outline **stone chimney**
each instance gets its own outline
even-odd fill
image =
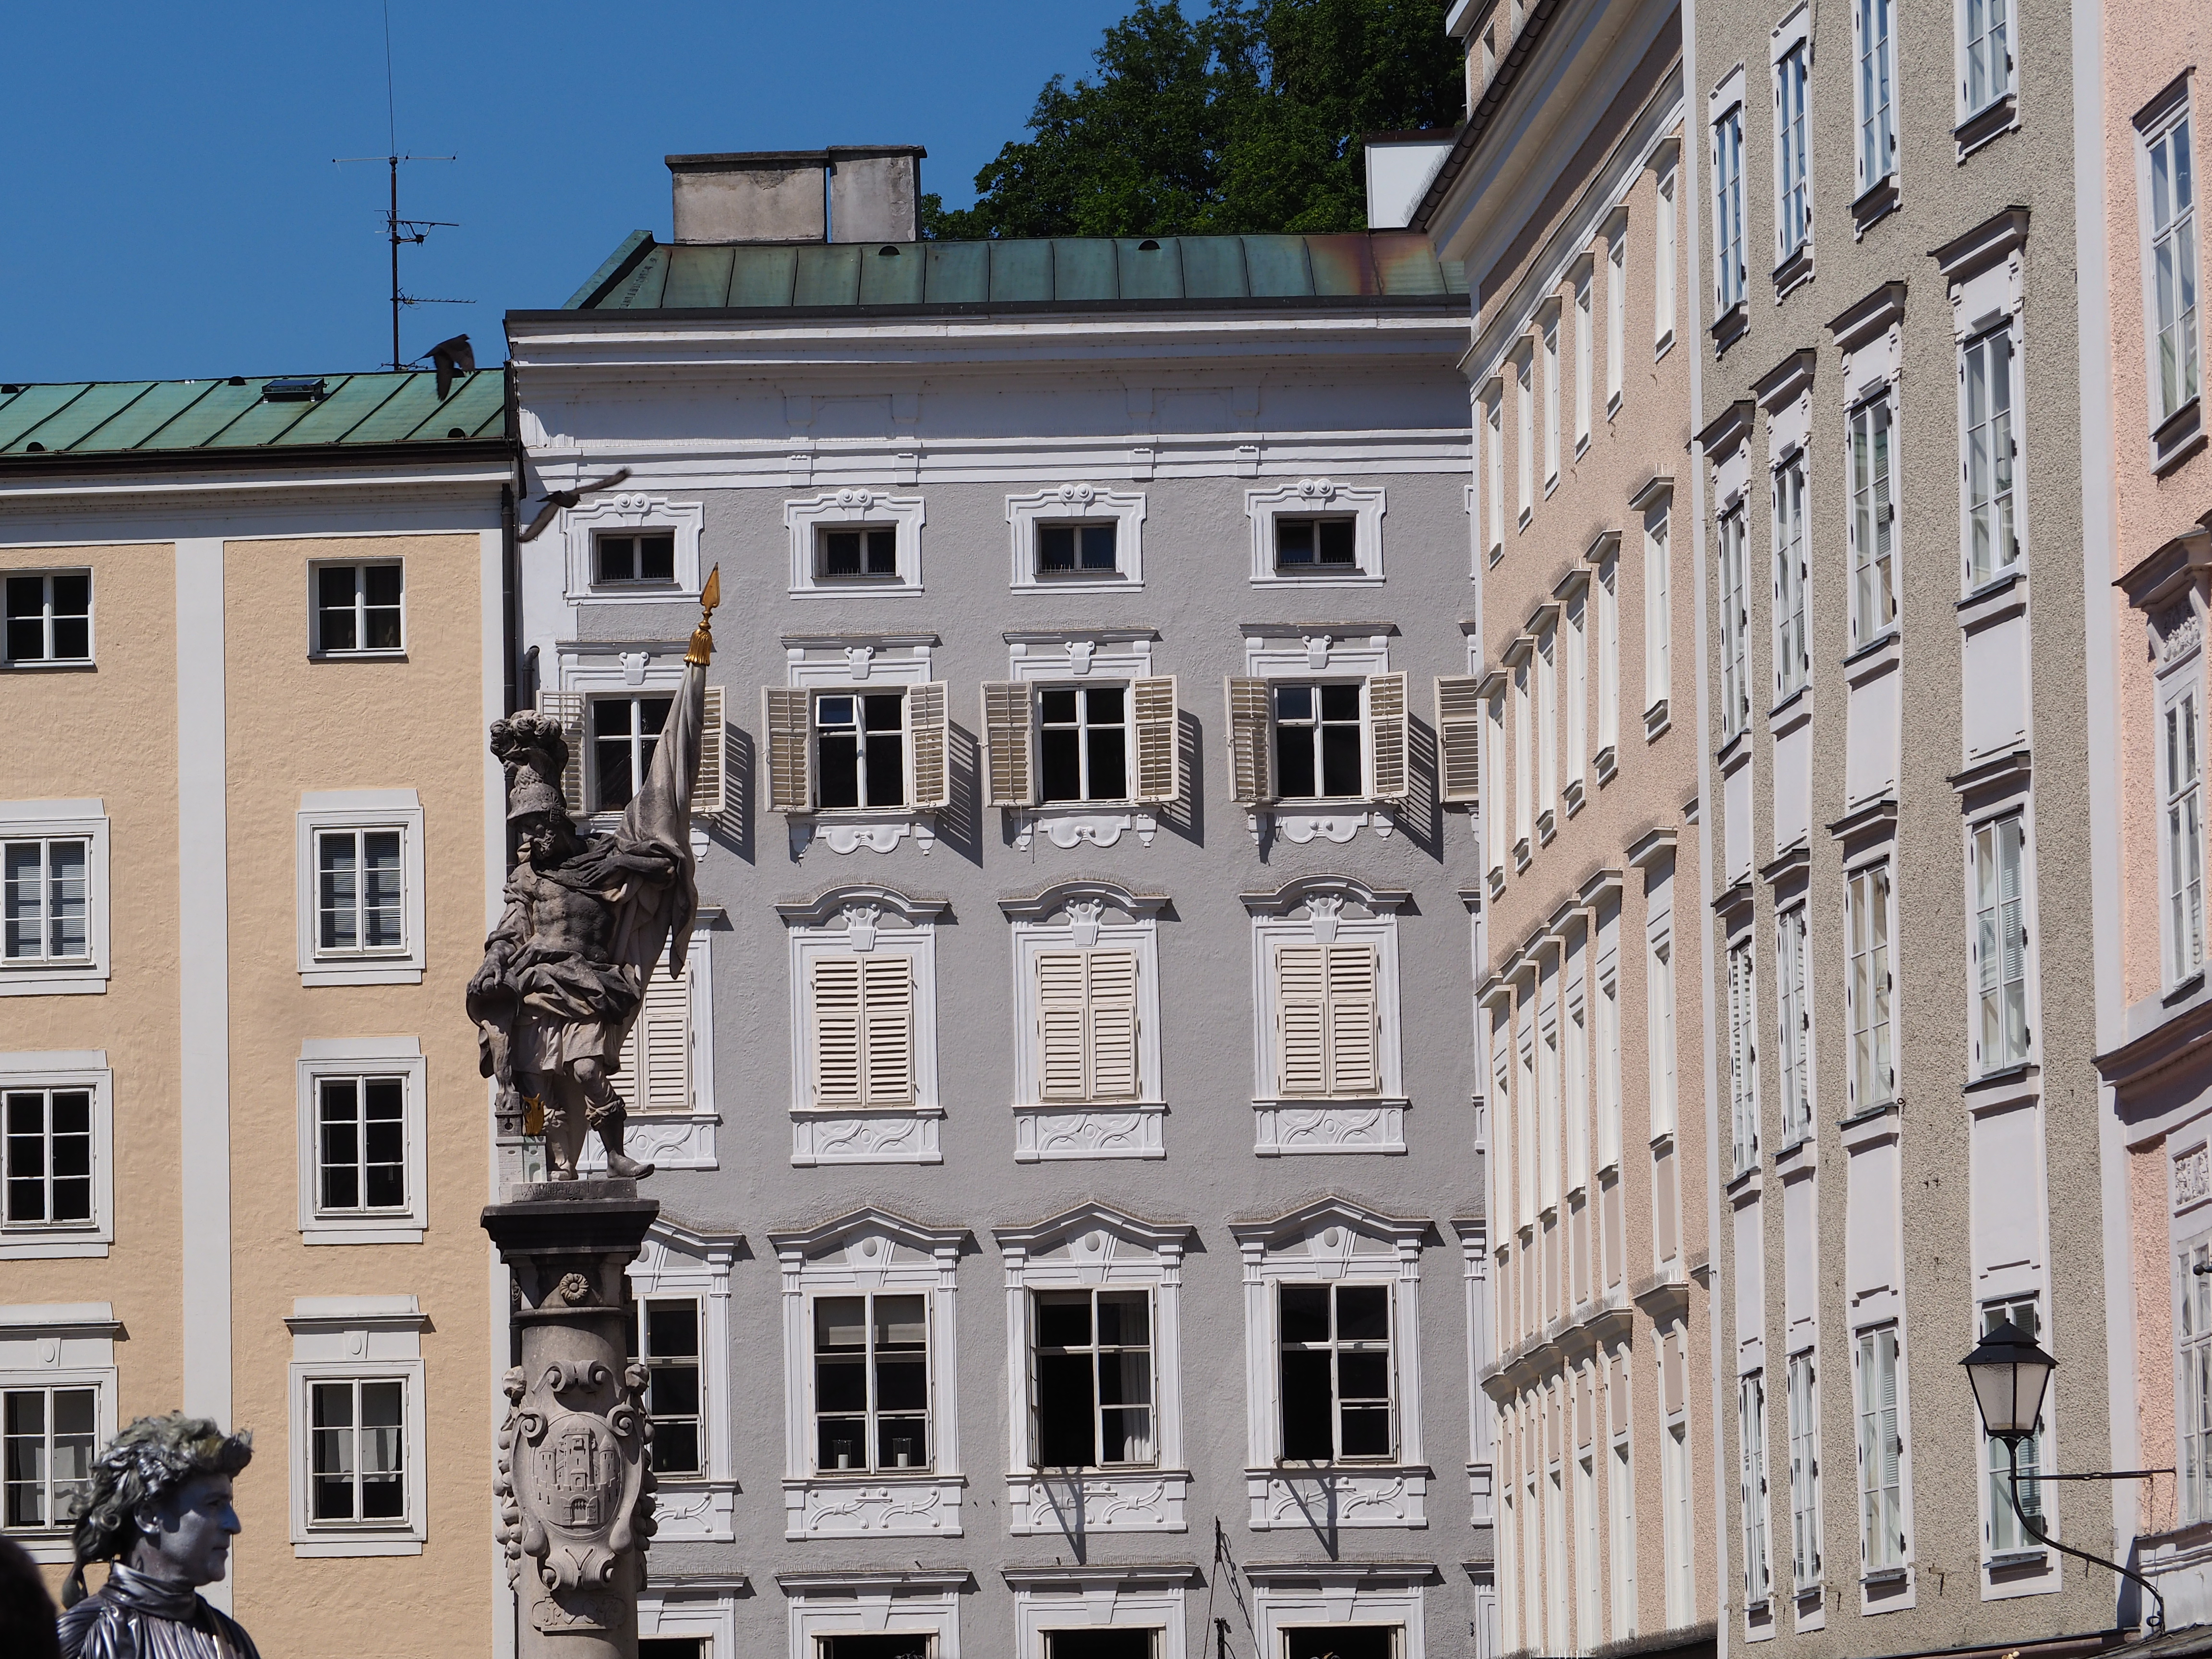
[[[845,146],[811,151],[781,151],[669,155],[665,159],[672,176],[674,240],[678,243],[866,241],[904,242],[918,240],[919,161],[927,153],[919,146]]]

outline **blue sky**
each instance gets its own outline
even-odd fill
[[[379,0],[204,1],[8,7],[9,87],[0,112],[9,166],[0,196],[0,380],[34,381],[166,378],[374,368],[390,351],[383,165],[333,167],[331,158],[387,154],[383,8]],[[888,142],[924,144],[923,187],[965,205],[975,173],[1022,125],[1047,77],[1085,75],[1103,31],[1132,0],[997,0],[780,5],[659,0],[586,6],[569,0],[391,0],[398,137],[402,150],[460,158],[402,169],[402,214],[459,223],[402,252],[402,285],[419,295],[474,299],[474,305],[418,307],[403,319],[403,351],[467,331],[484,363],[501,359],[506,310],[558,305],[631,228],[669,232],[667,154]]]

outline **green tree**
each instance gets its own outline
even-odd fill
[[[935,194],[921,198],[923,234],[945,239],[1352,231],[1365,225],[1363,134],[1455,125],[1464,107],[1462,52],[1443,30],[1443,0],[1213,0],[1205,16],[1187,18],[1175,0],[1142,0],[1127,17],[1109,27],[1094,57],[1097,76],[1073,83],[1056,75],[1039,94],[1024,140],[1011,142],[975,177],[975,205],[947,211]]]

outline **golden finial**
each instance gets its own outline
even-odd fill
[[[711,616],[720,602],[718,564],[712,568],[701,597],[702,610],[702,620],[690,636],[685,660],[690,663],[705,665],[710,663],[713,647],[711,630]]]

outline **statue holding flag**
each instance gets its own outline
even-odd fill
[[[637,1180],[653,1170],[623,1153],[626,1106],[612,1079],[626,1036],[640,1012],[646,982],[658,965],[672,976],[683,974],[697,904],[695,862],[690,846],[690,804],[702,746],[706,668],[712,656],[711,613],[719,602],[719,570],[710,574],[702,597],[702,617],[690,641],[684,674],[643,781],[613,834],[583,835],[570,820],[561,784],[569,748],[557,721],[526,711],[493,724],[489,744],[505,768],[508,822],[519,859],[505,890],[506,909],[487,940],[485,961],[468,985],[466,1010],[479,1030],[483,1073],[499,1081],[498,1115],[517,1121],[532,1105],[541,1114],[552,1181],[574,1181],[587,1130],[600,1133],[610,1176]]]

